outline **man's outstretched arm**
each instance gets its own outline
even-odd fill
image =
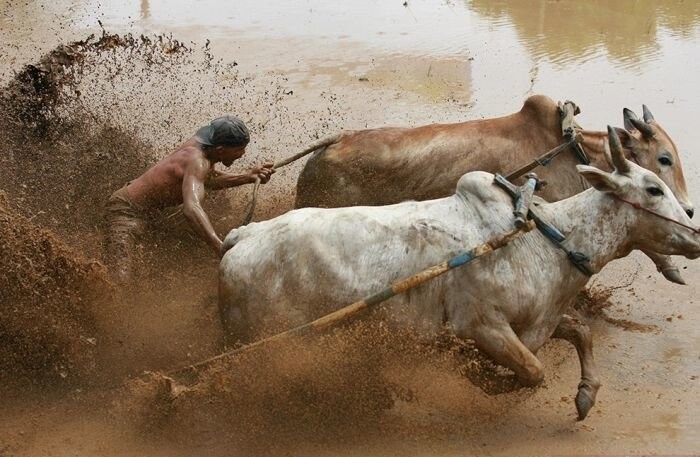
[[[220,255],[222,242],[216,233],[208,217],[204,211],[201,204],[206,194],[205,183],[210,167],[209,163],[204,159],[193,161],[188,165],[183,178],[183,186],[182,190],[183,198],[183,213],[195,229],[216,252],[217,256]]]
[[[255,167],[245,174],[239,175],[215,171],[211,173],[206,182],[207,189],[216,190],[254,183],[258,176],[263,184],[268,182],[272,174],[276,171],[273,167],[273,163],[265,163],[265,164]]]

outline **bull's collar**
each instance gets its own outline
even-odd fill
[[[590,259],[588,256],[580,252],[570,250],[563,245],[566,238],[561,231],[551,224],[542,220],[531,207],[528,212],[528,218],[534,220],[540,232],[558,248],[564,251],[571,262],[579,271],[588,276],[592,276],[593,273],[588,266]],[[494,178],[494,184],[504,190],[514,199],[519,198],[520,190],[503,176],[496,174]]]

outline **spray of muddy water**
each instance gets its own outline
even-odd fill
[[[0,130],[6,146],[0,158],[0,190],[4,192],[0,207],[2,214],[3,289],[0,334],[7,343],[2,349],[13,353],[3,359],[30,370],[38,381],[46,371],[66,379],[69,366],[77,373],[90,372],[86,367],[95,365],[93,346],[104,347],[111,331],[113,343],[124,347],[126,335],[113,332],[116,326],[133,327],[131,319],[114,320],[126,314],[137,320],[138,307],[148,303],[148,297],[138,293],[138,301],[105,299],[97,305],[86,289],[92,288],[101,297],[108,295],[108,282],[100,265],[103,227],[103,208],[107,197],[128,180],[140,174],[182,139],[189,137],[196,127],[222,112],[261,113],[269,123],[276,95],[283,92],[270,82],[263,90],[251,87],[235,70],[235,64],[226,65],[214,61],[206,46],[198,52],[169,37],[121,36],[104,32],[99,36],[57,47],[34,64],[25,65],[8,85],[0,89]],[[184,277],[212,289],[209,278],[214,259],[210,259],[201,242],[191,235],[181,220],[171,219],[156,225],[142,241],[140,284],[152,280],[162,286],[182,282]],[[229,198],[209,197],[207,208],[214,221],[220,221],[232,212]],[[87,341],[89,346],[80,362],[72,362],[80,351],[74,349]],[[178,315],[176,310],[167,318],[177,321],[193,320],[191,315]],[[185,297],[202,301],[201,288]],[[149,339],[148,328],[141,328],[141,339]],[[261,127],[256,118],[248,120],[253,129]],[[91,276],[84,272],[92,269],[99,272]]]
[[[171,395],[169,381],[160,374],[152,373],[127,383],[126,392],[115,405],[118,416],[133,418],[138,428],[175,443],[230,444],[253,455],[283,453],[298,446],[351,446],[381,438],[386,434],[409,437],[415,435],[418,423],[399,419],[390,412],[399,408],[411,408],[430,400],[431,389],[437,388],[445,395],[480,396],[464,383],[464,375],[487,377],[492,389],[500,379],[501,386],[517,387],[510,374],[495,367],[471,345],[459,341],[446,332],[436,338],[427,338],[405,329],[396,329],[375,316],[355,321],[342,328],[311,338],[272,344],[224,361],[199,372],[197,382]],[[437,430],[423,424],[421,433],[456,433],[463,426],[459,421],[456,427]]]
[[[234,63],[217,62],[206,48],[164,37],[127,37],[107,34],[56,48],[35,65],[27,65],[1,93],[0,130],[9,146],[0,158],[0,186],[7,194],[0,203],[2,238],[4,290],[16,291],[1,296],[0,336],[16,338],[4,373],[17,374],[21,368],[36,380],[47,370],[57,379],[76,378],[86,385],[97,370],[114,384],[145,369],[165,371],[220,351],[215,305],[215,262],[202,242],[189,234],[185,224],[162,223],[141,240],[139,288],[130,294],[111,294],[100,263],[103,202],[112,191],[139,174],[210,119],[225,112],[243,116],[253,133],[253,145],[261,155],[275,147],[297,149],[309,140],[336,129],[343,118],[334,104],[303,111],[316,121],[301,121],[287,104],[284,77],[270,73],[247,75]],[[161,436],[171,442],[234,443],[242,448],[278,452],[295,443],[345,443],[385,434],[452,433],[480,417],[500,415],[529,390],[493,402],[465,382],[467,377],[491,394],[513,389],[512,378],[481,357],[475,349],[445,337],[427,343],[421,338],[369,319],[319,337],[261,350],[200,373],[200,383],[174,398],[158,395],[159,382],[132,381],[114,409],[118,422],[131,417],[152,436]],[[390,413],[424,402],[450,412],[450,397],[470,408],[451,412],[459,419],[446,429],[431,429],[432,421],[421,422],[422,408],[407,423],[405,414],[392,418]],[[206,209],[220,232],[240,223],[246,199],[209,196]],[[289,209],[295,175],[277,178],[266,205],[259,206],[258,217],[264,218]],[[243,167],[260,161],[259,156],[243,159]]]
[[[21,386],[34,387],[37,383],[55,386],[74,385],[79,381],[87,381],[96,369],[96,350],[94,304],[105,297],[101,295],[106,285],[104,271],[98,263],[91,261],[68,247],[52,233],[36,225],[13,209],[4,192],[0,192],[0,257],[2,261],[2,273],[0,279],[0,382],[11,389]]]
[[[168,368],[218,351],[219,334],[212,304],[214,261],[200,241],[189,235],[184,224],[164,224],[142,239],[140,282],[143,290],[126,295],[110,288],[100,261],[103,202],[112,191],[141,172],[210,118],[231,111],[245,118],[254,134],[273,124],[283,133],[292,122],[284,103],[283,78],[273,75],[243,76],[234,65],[214,61],[206,46],[198,52],[170,38],[104,35],[58,47],[35,64],[25,66],[1,92],[0,130],[10,145],[0,159],[0,177],[5,195],[0,203],[2,214],[3,290],[15,293],[2,295],[1,335],[13,343],[3,347],[6,363],[2,372],[17,379],[21,368],[38,383],[47,370],[57,379],[68,377],[77,385],[90,385],[98,371],[111,377],[111,386],[145,368]],[[298,440],[327,441],[350,429],[357,433],[373,426],[396,399],[412,400],[401,366],[409,360],[436,360],[435,348],[404,336],[397,338],[382,325],[357,323],[323,338],[259,352],[201,374],[203,382],[174,399],[137,408],[138,392],[154,385],[131,382],[129,400],[116,408],[119,420],[136,415],[151,433],[175,440],[206,441],[214,429],[219,437],[233,423],[235,428],[226,434],[232,441],[253,447],[265,433],[275,433],[283,443]],[[230,224],[225,215],[234,211],[229,198],[210,198],[207,210],[213,220]],[[317,135],[311,131],[296,131],[291,140],[298,145]],[[212,408],[199,408],[203,401]]]

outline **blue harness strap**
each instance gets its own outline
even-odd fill
[[[531,208],[528,212],[528,218],[532,219],[542,234],[547,238],[558,248],[565,252],[569,260],[579,271],[588,276],[592,276],[593,273],[588,266],[590,258],[581,252],[575,251],[571,251],[562,244],[567,238],[555,226],[544,221]],[[503,176],[496,174],[494,180],[495,183],[510,195],[513,199],[517,200],[520,194],[520,190]]]

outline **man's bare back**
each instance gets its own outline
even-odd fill
[[[172,153],[160,161],[140,176],[130,182],[126,190],[135,203],[144,208],[159,208],[183,204],[182,187],[183,178],[189,164],[194,161],[203,162],[207,156],[196,146],[197,140],[191,139],[179,147]]]
[[[183,205],[183,213],[195,230],[202,236],[218,255],[222,244],[202,207],[202,203],[208,190],[217,190],[252,183],[259,179],[265,184],[274,172],[271,164],[264,164],[254,168],[243,174],[222,173],[214,169],[216,163],[221,163],[228,167],[245,153],[249,138],[247,129],[241,120],[230,116],[214,119],[208,126],[203,127],[191,138],[140,176],[117,191],[110,197],[108,208],[110,215],[110,232],[108,236],[108,256],[113,259],[129,255],[133,247],[133,236],[143,229],[143,222],[140,213],[149,209]],[[121,271],[130,268],[117,268]],[[129,274],[122,272],[121,276]]]

